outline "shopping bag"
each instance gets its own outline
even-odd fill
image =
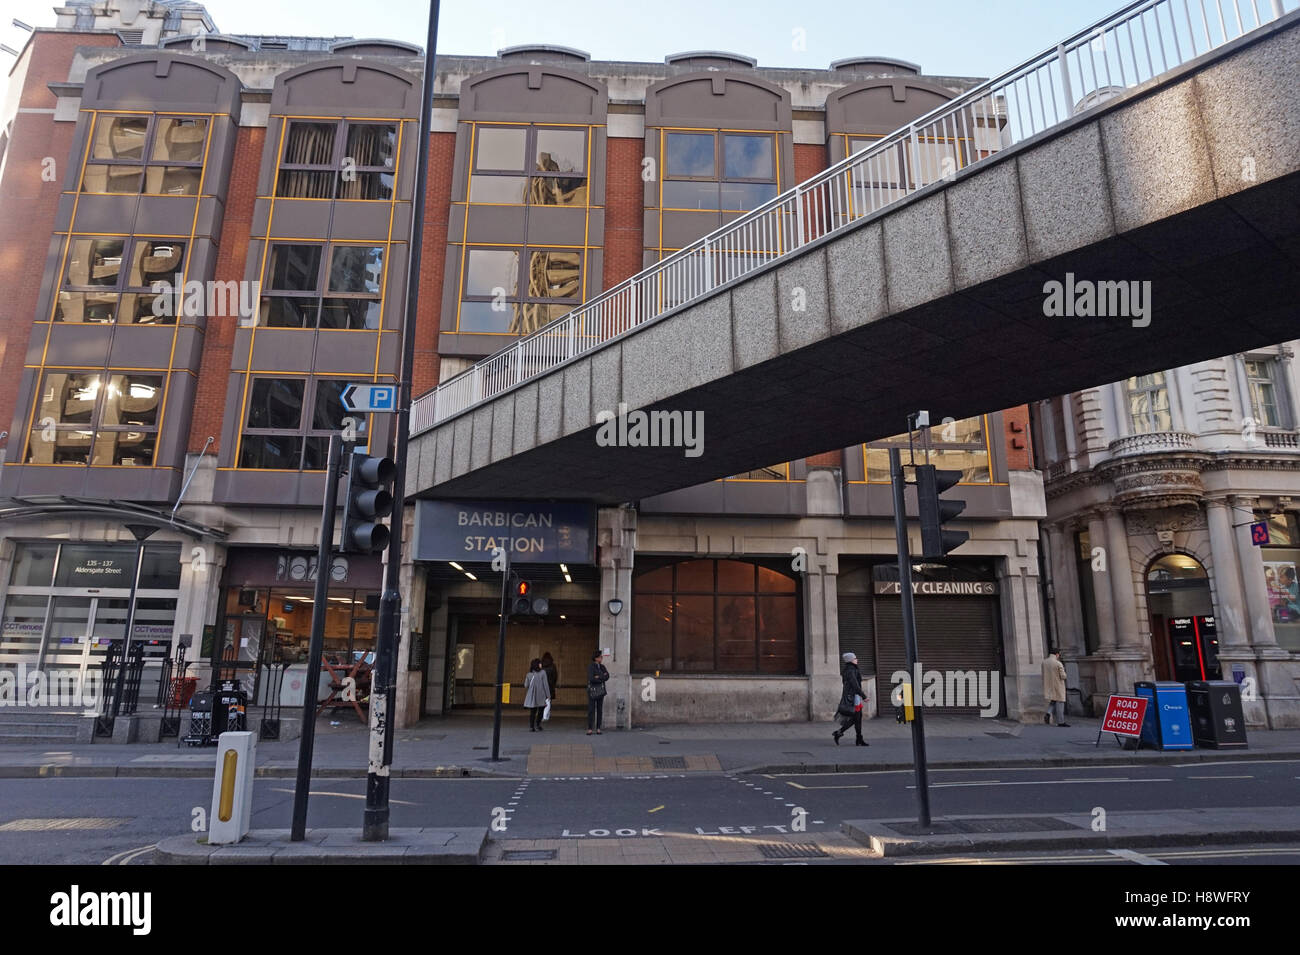
[[[545,704],[542,716],[543,721],[549,720],[551,709],[551,702],[548,700]]]

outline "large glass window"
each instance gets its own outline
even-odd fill
[[[1129,378],[1126,383],[1126,392],[1130,422],[1134,434],[1143,434],[1172,430],[1172,424],[1166,380],[1164,372],[1155,372],[1150,374]]]
[[[584,250],[531,248],[497,249],[469,247],[465,251],[464,281],[458,326],[459,332],[525,335],[568,313],[582,301],[582,274]]]
[[[53,317],[54,321],[80,323],[111,323],[165,325],[175,324],[183,273],[186,242],[177,239],[73,236],[69,243],[65,267]]]
[[[665,209],[749,211],[777,195],[776,135],[771,133],[666,131],[664,135],[664,170],[661,205]]]
[[[90,152],[84,169],[81,187],[83,192],[101,193],[193,196],[199,194],[209,122],[207,117],[151,115],[123,115],[101,114],[96,118]]]
[[[259,377],[253,379],[239,459],[241,469],[324,470],[328,463],[328,437],[344,427],[343,419],[349,415],[342,402],[342,391],[352,379]]]
[[[315,328],[373,330],[380,327],[382,303],[384,247],[376,245],[275,243],[271,247],[262,288],[261,324],[272,327]]]
[[[45,372],[37,397],[38,406],[25,460],[29,464],[58,464],[151,466],[154,460],[163,395],[164,374],[60,369]]]
[[[633,579],[632,666],[634,671],[791,674],[801,672],[801,638],[796,580],[781,572],[752,562],[714,559],[691,559],[646,568]]]
[[[348,121],[291,120],[287,123],[277,182],[277,196],[291,198],[375,200],[390,201],[393,194],[398,127],[391,123],[368,123]]]
[[[1245,364],[1251,410],[1251,415],[1259,427],[1275,428],[1284,427],[1278,401],[1277,384],[1274,371],[1277,366],[1275,362],[1269,359],[1246,359]]]
[[[475,129],[475,143],[468,199],[472,203],[548,206],[586,206],[588,184],[586,167],[587,129],[581,128],[478,124]]]
[[[958,421],[947,419],[932,427],[929,433],[931,449],[928,461],[924,460],[922,443],[914,439],[913,444],[919,462],[932,464],[941,469],[960,470],[962,474],[961,484],[989,484],[993,481],[990,452],[987,440],[985,416],[976,416]],[[895,446],[903,447],[905,462],[909,435],[903,434],[864,445],[864,460],[867,483],[890,483],[888,448]]]

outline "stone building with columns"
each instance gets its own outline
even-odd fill
[[[1050,636],[1061,649],[1071,681],[1097,708],[1111,692],[1131,691],[1134,681],[1221,678],[1241,681],[1248,724],[1261,727],[1300,727],[1300,607],[1295,579],[1300,559],[1300,380],[1294,366],[1295,342],[1144,375],[1033,404],[1037,457],[1046,479],[1047,515],[1043,528]]]

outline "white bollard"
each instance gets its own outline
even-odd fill
[[[209,823],[208,844],[236,844],[249,832],[255,763],[256,737],[253,732],[227,732],[220,735],[217,751],[216,771]]]

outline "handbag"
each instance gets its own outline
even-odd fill
[[[587,688],[589,699],[594,700],[602,699],[607,693],[604,683],[590,683]]]

